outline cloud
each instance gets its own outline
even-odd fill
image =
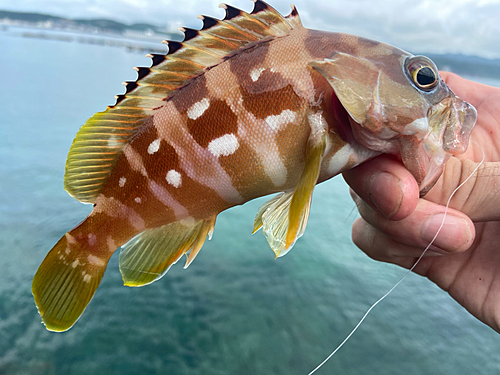
[[[487,57],[500,57],[500,23],[498,17],[500,13],[500,0],[438,0],[434,1],[394,0],[377,1],[371,0],[296,0],[295,3],[306,27],[356,34],[393,44],[406,50],[418,52],[455,53],[471,54]],[[8,0],[0,0],[0,8],[14,10],[44,12],[72,18],[111,18],[125,23],[146,22],[166,27],[170,25],[194,27],[200,27],[202,22],[196,19],[196,15],[205,14],[221,18],[224,14],[223,10],[218,8],[220,0],[203,1],[199,0],[183,0],[182,2],[171,0],[46,0],[42,3],[38,0],[22,0],[15,2]],[[290,11],[289,0],[269,0],[272,5],[285,15]],[[248,0],[228,0],[232,5],[250,12],[254,4]]]

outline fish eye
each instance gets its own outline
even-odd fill
[[[437,83],[437,77],[435,73],[431,67],[427,66],[423,66],[413,72],[412,76],[415,83],[418,87],[422,89],[427,90],[434,88]]]

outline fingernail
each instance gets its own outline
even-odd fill
[[[382,215],[388,218],[392,217],[400,208],[402,201],[402,193],[400,181],[397,177],[390,173],[384,172],[372,176],[369,181],[368,186],[368,190],[370,193],[370,199],[372,203]]]
[[[449,212],[446,216],[443,226],[432,245],[444,251],[452,251],[456,250],[464,244],[464,242],[469,241],[471,234],[468,222],[462,218],[451,215]],[[422,238],[428,242],[432,241],[443,222],[444,213],[432,215],[423,226],[422,231]]]

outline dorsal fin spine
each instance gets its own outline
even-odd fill
[[[172,41],[165,40],[161,42],[165,44],[168,46],[168,51],[167,55],[173,54],[183,47],[184,45],[182,42]]]
[[[270,8],[267,4],[261,1],[257,0],[253,0],[254,2],[254,7],[251,13],[251,14],[255,14],[262,11],[267,10]]]
[[[236,17],[241,16],[244,12],[241,10],[230,5],[226,4],[220,4],[219,7],[224,9],[226,13],[225,14],[224,20],[230,20]]]
[[[202,20],[203,24],[201,31],[202,30],[206,30],[216,26],[219,22],[220,21],[212,17],[203,15],[199,15],[198,18]]]
[[[123,84],[126,88],[126,90],[125,95],[129,93],[139,86],[137,82],[135,81],[125,81],[127,82],[123,82]]]
[[[148,57],[152,59],[152,66],[155,66],[160,64],[166,60],[166,55],[152,54],[147,54],[146,57]]]
[[[195,29],[185,27],[181,27],[178,29],[184,33],[184,37],[183,42],[186,42],[194,38],[199,35],[200,31]]]
[[[134,70],[136,70],[138,74],[138,76],[137,80],[140,80],[145,77],[151,72],[151,68],[141,67],[135,67]]]

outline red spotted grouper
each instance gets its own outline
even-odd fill
[[[117,97],[116,104],[92,116],[79,130],[68,155],[64,183],[67,192],[81,202],[93,204],[93,210],[84,221],[61,238],[44,259],[33,280],[32,290],[38,310],[47,329],[54,331],[66,331],[77,321],[92,298],[101,281],[110,257],[121,246],[119,265],[125,286],[143,286],[160,278],[186,253],[186,268],[197,255],[207,237],[212,235],[217,215],[224,210],[264,195],[279,193],[261,207],[255,219],[254,232],[261,228],[277,257],[286,254],[305,230],[315,185],[382,153],[397,155],[416,179],[423,195],[433,186],[449,156],[465,152],[476,117],[475,108],[454,95],[441,78],[434,63],[426,57],[413,55],[386,44],[351,35],[304,29],[295,7],[285,18],[263,1],[256,1],[251,14],[225,4],[226,15],[223,20],[202,16],[202,30],[184,28],[184,42],[168,42],[168,55],[151,55],[152,67],[137,68],[138,76],[136,82],[126,82],[126,93]]]

